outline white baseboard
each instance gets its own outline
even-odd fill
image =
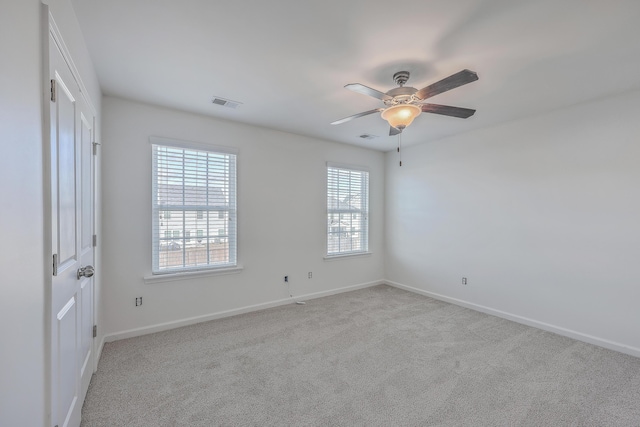
[[[380,285],[388,283],[384,280],[377,280],[375,281],[334,289],[332,290],[318,292],[294,297],[294,299],[298,301],[302,301],[319,298],[342,293],[370,287]]]
[[[636,357],[640,357],[640,348],[626,345],[561,327],[542,322],[510,313],[484,306],[416,288],[385,279],[384,283],[394,287],[415,293],[460,306],[481,312],[554,333],[588,343]]]
[[[287,298],[234,309],[198,316],[152,325],[108,334],[103,337],[99,348],[98,359],[105,342],[109,342],[168,330],[212,320],[228,317],[294,303],[297,301],[303,301],[366,288],[387,283],[383,280],[379,280],[370,282],[319,292]]]

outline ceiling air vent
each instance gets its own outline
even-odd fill
[[[359,136],[360,138],[369,140],[377,138],[377,136],[375,135],[367,134],[363,134]]]
[[[228,108],[235,109],[241,105],[243,104],[240,102],[227,99],[219,97],[214,97],[212,101],[213,104],[226,107]]]

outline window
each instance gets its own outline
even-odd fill
[[[328,164],[327,169],[327,256],[333,256],[362,253],[368,251],[368,219],[369,173],[365,170]]]
[[[152,222],[153,246],[152,269],[154,274],[183,272],[187,271],[233,267],[237,266],[236,193],[236,154],[230,150],[152,137],[153,158],[152,195]],[[198,238],[192,239],[192,234]]]

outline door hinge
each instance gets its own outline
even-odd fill
[[[57,254],[53,254],[53,276],[57,276],[58,259],[58,255]]]
[[[95,233],[93,236],[93,247],[96,247],[97,245],[97,236]]]
[[[97,325],[94,325],[93,328],[93,336],[94,338],[97,337]]]
[[[53,79],[51,79],[51,101],[54,102],[56,101],[56,81]]]

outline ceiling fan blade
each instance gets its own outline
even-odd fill
[[[345,88],[358,93],[374,97],[378,99],[383,100],[391,99],[392,98],[388,95],[372,88],[363,85],[358,83],[354,83],[352,84],[348,84],[344,86]]]
[[[402,130],[396,128],[392,126],[390,126],[389,136],[393,136],[402,133]]]
[[[477,110],[458,107],[449,106],[445,105],[431,104],[422,104],[421,107],[422,111],[428,113],[432,113],[449,116],[461,118],[467,118],[473,115]]]
[[[360,113],[354,115],[338,120],[331,123],[333,125],[341,124],[348,121],[361,117],[372,114],[378,112],[380,112],[384,110],[383,108],[378,108],[376,109],[375,109]]]
[[[465,69],[426,87],[420,90],[415,94],[419,99],[423,100],[458,87],[472,82],[478,80],[478,76],[475,72]]]

